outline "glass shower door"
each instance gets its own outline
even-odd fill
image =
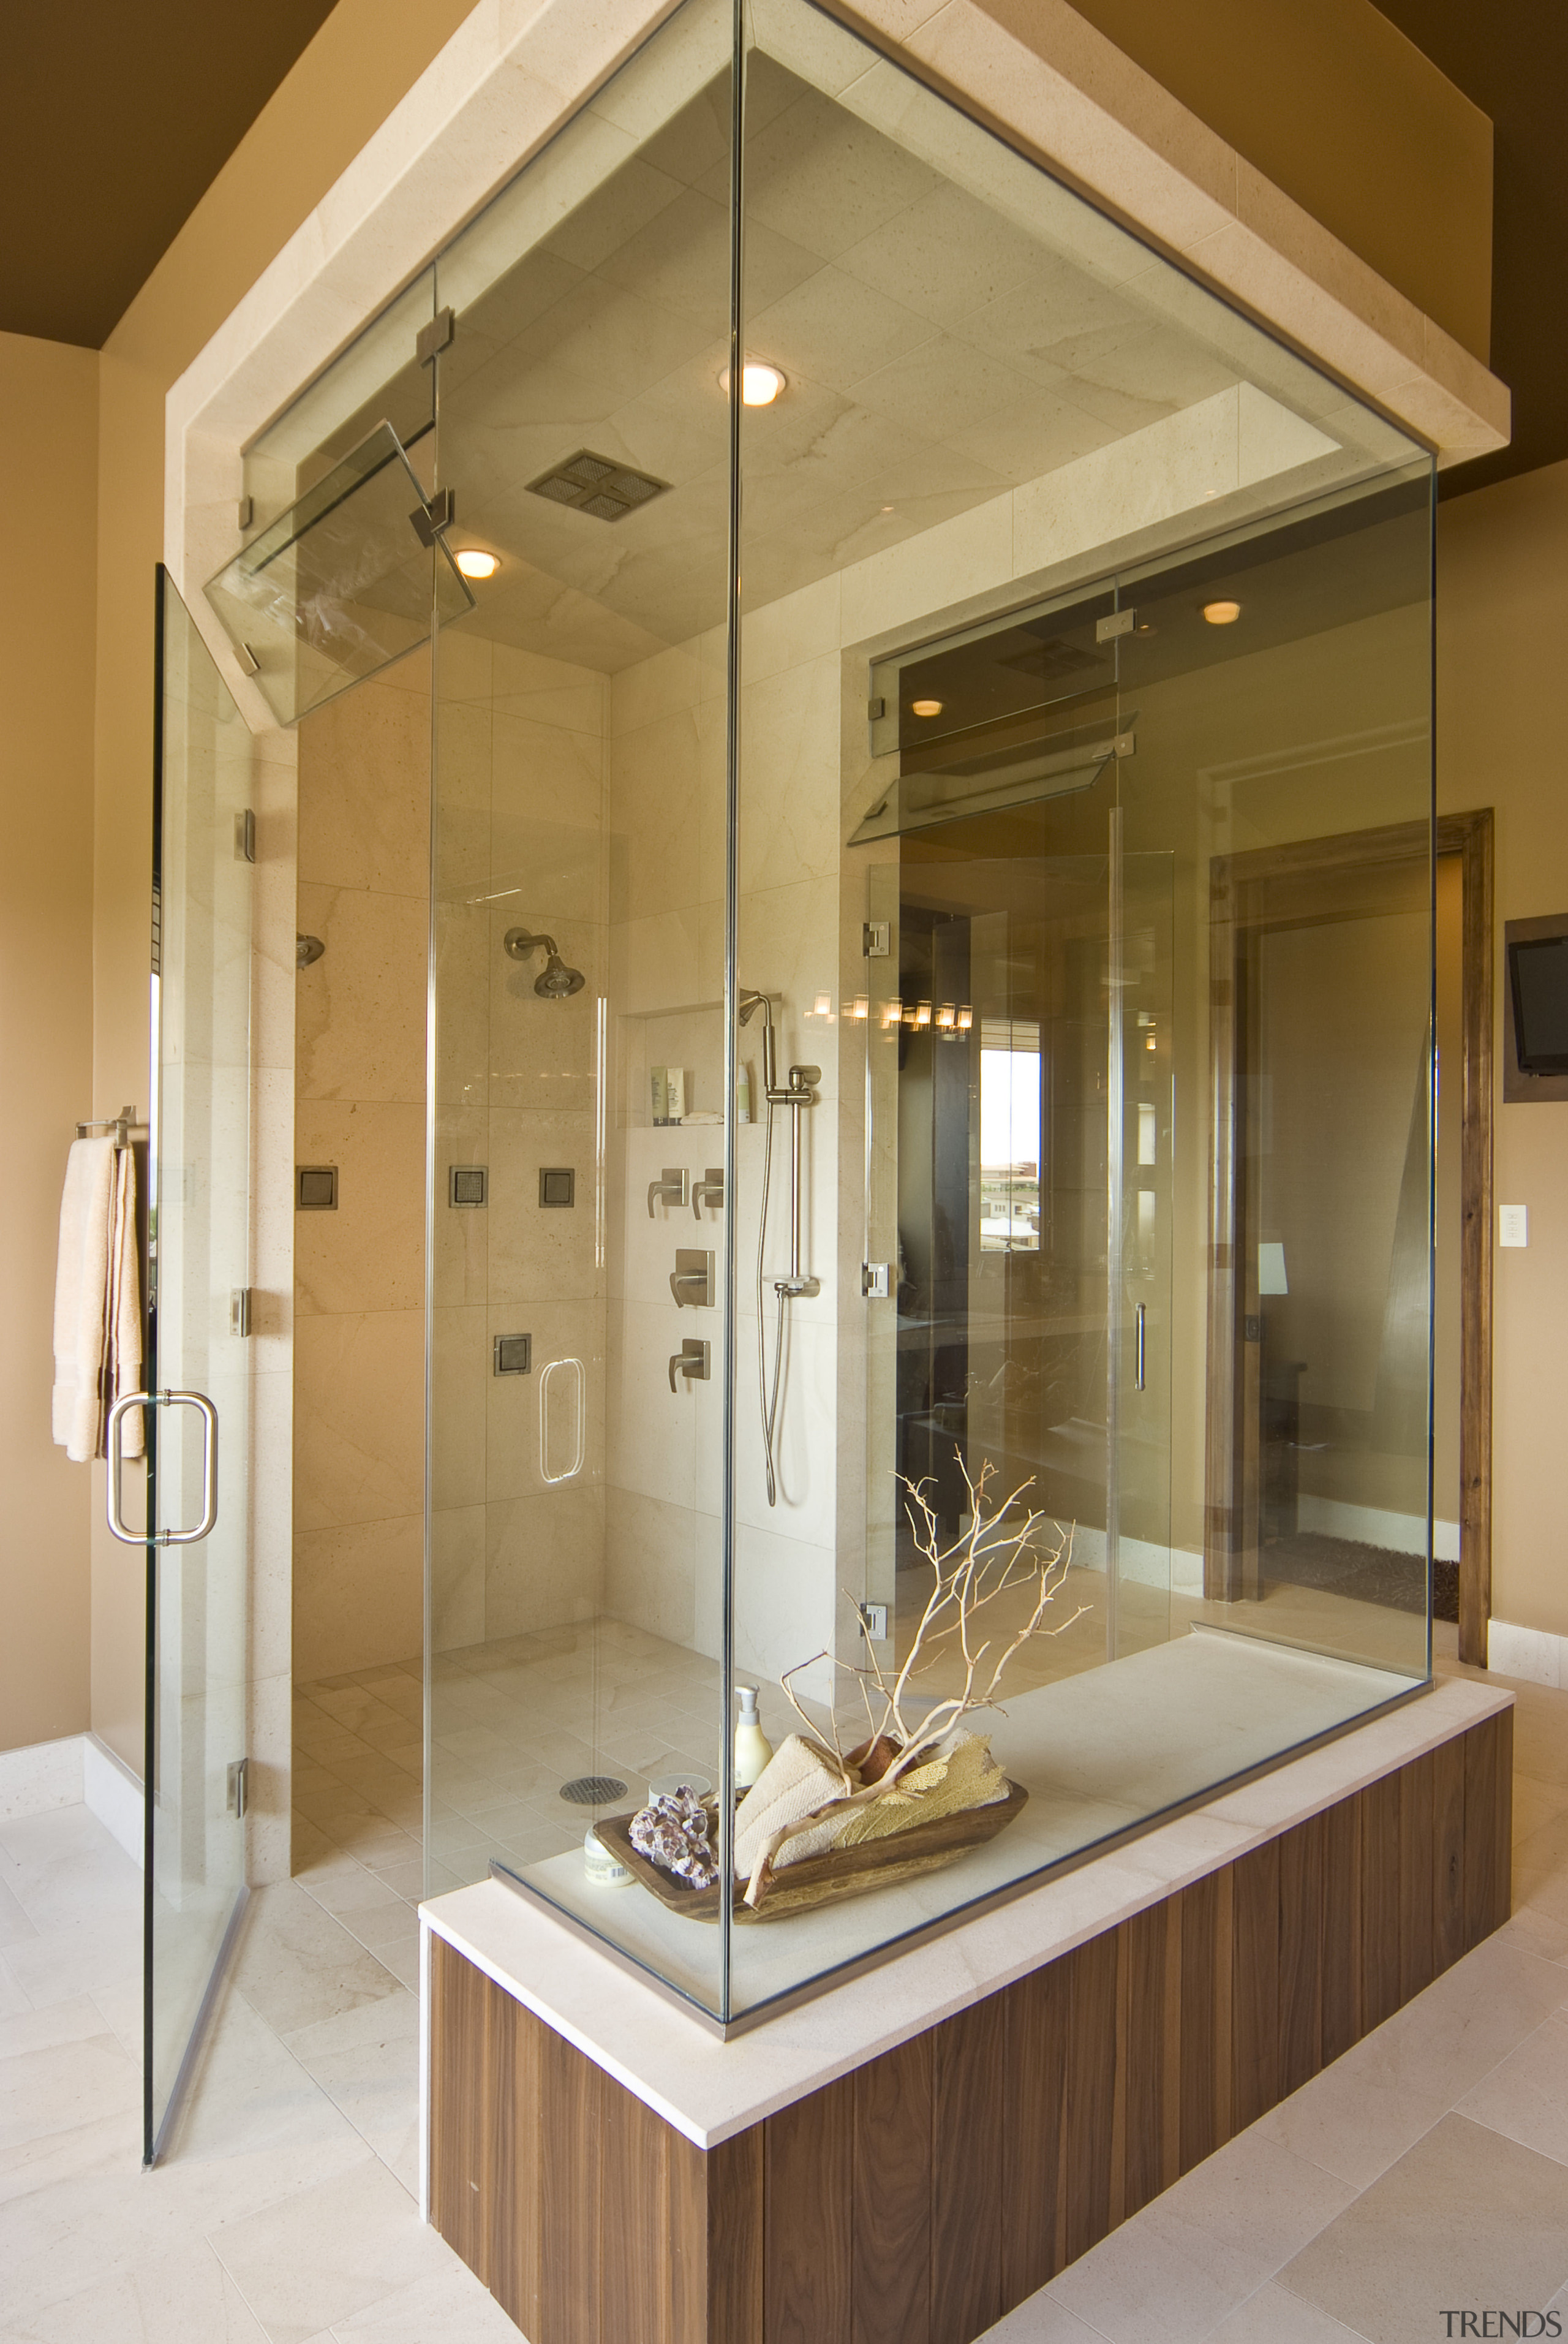
[[[160,2153],[246,1893],[244,1827],[250,1390],[250,973],[254,839],[251,734],[173,586],[160,571],[154,879],[152,1109],[149,1155],[146,1543],[147,1598],[144,2021],[145,2158]]]

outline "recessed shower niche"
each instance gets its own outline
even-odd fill
[[[397,725],[403,812],[429,786],[428,876],[377,938],[400,1015],[417,1015],[429,1239],[408,1315],[427,1349],[429,1412],[422,1542],[427,1593],[427,1870],[432,1889],[496,1874],[613,1946],[708,2016],[730,2025],[1406,1694],[1427,1680],[1429,886],[1387,837],[1430,818],[1431,460],[1411,440],[803,0],[749,10],[737,110],[729,8],[688,0],[402,298],[249,450],[246,480],[281,626],[244,638],[311,738]],[[633,1814],[683,1783],[709,1869],[625,1861]],[[739,1689],[750,1687],[786,1806],[730,1829]],[[484,1167],[484,1209],[447,1209],[451,1167]],[[386,1555],[365,1539],[352,1587],[368,1609]],[[736,356],[772,370],[767,404],[748,405]],[[264,591],[226,584],[226,624]],[[368,795],[356,851],[391,813]]]

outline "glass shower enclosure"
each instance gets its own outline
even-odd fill
[[[312,390],[335,460],[382,426],[417,472],[434,611],[427,1231],[427,1871],[432,1891],[492,1875],[559,1915],[719,2026],[732,2027],[1417,1690],[1428,1680],[1432,462],[1411,440],[806,0],[686,0],[406,296],[402,320]],[[769,1768],[737,1723],[753,1687]]]

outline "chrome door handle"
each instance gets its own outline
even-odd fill
[[[1140,1302],[1136,1307],[1135,1388],[1141,1392],[1146,1387],[1146,1304]]]
[[[119,1541],[135,1545],[154,1544],[164,1547],[198,1542],[207,1537],[216,1525],[218,1500],[218,1420],[216,1407],[206,1395],[194,1391],[166,1389],[158,1393],[136,1392],[125,1395],[112,1406],[106,1427],[108,1470],[106,1488],[106,1526]],[[181,1531],[166,1529],[155,1533],[149,1541],[146,1531],[134,1531],[124,1522],[121,1500],[123,1456],[120,1440],[120,1423],[132,1408],[189,1406],[199,1411],[204,1431],[202,1515],[196,1527]]]

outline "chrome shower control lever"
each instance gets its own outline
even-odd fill
[[[706,1341],[688,1338],[683,1342],[680,1352],[671,1355],[668,1362],[669,1388],[672,1394],[678,1390],[678,1376],[691,1380],[710,1380],[710,1345]]]
[[[707,1167],[704,1178],[692,1183],[691,1198],[694,1217],[700,1219],[700,1209],[703,1202],[709,1202],[717,1208],[722,1208],[725,1200],[723,1167]]]
[[[663,1167],[661,1177],[648,1184],[648,1209],[649,1218],[655,1217],[655,1203],[660,1199],[684,1207],[689,1201],[689,1173],[685,1167]]]

